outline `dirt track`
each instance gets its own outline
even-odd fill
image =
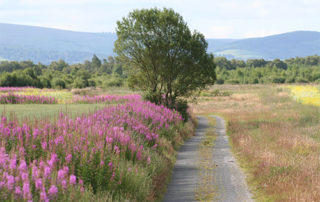
[[[216,165],[216,169],[213,169],[215,180],[213,183],[217,189],[217,193],[215,193],[215,201],[236,202],[248,202],[253,201],[247,187],[244,175],[237,164],[235,159],[232,154],[226,134],[225,122],[220,116],[213,116],[216,120],[216,125],[215,129],[217,133],[217,137],[212,154],[213,161]],[[209,126],[208,121],[205,117],[199,116],[198,119],[198,125],[195,136],[186,141],[184,145],[180,149],[177,156],[177,159],[170,184],[169,184],[168,189],[163,201],[167,202],[190,201],[195,201],[195,189],[198,182],[199,172],[197,164],[197,150],[202,137],[204,137],[206,131]]]

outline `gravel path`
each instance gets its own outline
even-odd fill
[[[177,158],[170,184],[167,189],[167,192],[163,200],[163,201],[168,202],[178,202],[180,201],[187,202],[195,201],[195,195],[194,191],[198,182],[198,172],[199,172],[197,163],[198,155],[197,149],[202,137],[204,136],[206,131],[208,127],[208,120],[203,117],[198,117],[198,126],[194,136],[185,141],[185,144],[181,146],[180,150],[178,151]]]
[[[213,116],[216,120],[216,127],[217,137],[213,151],[213,160],[217,167],[213,170],[215,178],[215,182],[213,182],[217,190],[215,201],[234,202],[248,202],[253,201],[247,187],[244,176],[231,152],[227,136],[226,135],[225,122],[220,116]],[[163,200],[164,202],[195,201],[195,189],[198,182],[198,176],[199,172],[197,164],[198,152],[197,153],[198,146],[201,141],[201,138],[205,136],[206,129],[208,128],[208,121],[205,117],[199,116],[198,119],[198,126],[195,134],[192,138],[188,139],[178,152],[177,159],[171,180],[167,190],[167,192]]]
[[[253,201],[250,193],[246,184],[245,177],[243,173],[240,169],[236,161],[236,160],[232,154],[227,135],[226,134],[225,120],[218,116],[213,116],[216,120],[216,127],[217,137],[213,151],[213,160],[217,167],[214,170],[215,180],[214,184],[218,187],[216,201],[235,202],[248,202]]]

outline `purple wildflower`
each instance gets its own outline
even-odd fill
[[[50,185],[52,186],[50,187],[48,192],[50,196],[55,197],[56,196],[58,192],[58,188],[54,185]]]
[[[69,183],[75,185],[76,183],[76,176],[72,174],[70,176]]]

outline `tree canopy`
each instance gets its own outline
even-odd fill
[[[189,96],[193,93],[204,88],[209,84],[213,84],[216,78],[215,71],[215,65],[213,61],[213,55],[206,52],[208,45],[203,35],[197,31],[191,32],[186,23],[180,15],[171,9],[161,9],[154,8],[148,9],[135,10],[121,20],[117,22],[117,34],[118,38],[115,43],[115,51],[118,55],[117,59],[131,69],[128,69],[130,86],[144,90],[151,100],[159,104],[164,104],[169,107],[174,107],[175,103],[177,99]]]

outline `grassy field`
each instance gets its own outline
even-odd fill
[[[101,109],[107,105],[106,103],[90,104],[82,104],[68,103],[72,99],[72,95],[77,95],[82,96],[87,95],[91,96],[100,95],[126,95],[140,92],[133,92],[126,88],[117,88],[115,87],[104,90],[100,89],[92,89],[88,88],[82,89],[75,89],[71,91],[60,91],[48,90],[43,92],[39,89],[28,89],[24,91],[15,94],[34,95],[40,95],[51,96],[56,97],[57,100],[60,100],[60,104],[0,104],[0,114],[4,114],[4,113],[8,116],[15,117],[20,120],[29,119],[48,118],[50,119],[55,118],[62,112],[69,115],[73,118],[79,116],[84,113],[88,113],[93,112],[96,110]]]
[[[200,114],[218,114],[224,117],[228,122],[228,132],[234,152],[247,174],[249,185],[257,201],[317,201],[320,197],[319,186],[320,188],[320,123],[320,108],[312,105],[304,105],[294,100],[290,91],[287,87],[278,85],[226,85],[220,86],[216,85],[205,93],[206,96],[201,97],[198,103],[193,105],[193,112]]]
[[[0,113],[2,114],[6,113],[5,114],[12,117],[12,116],[16,117],[20,120],[29,119],[34,120],[32,119],[51,118],[55,118],[59,115],[59,111],[72,116],[73,117],[74,117],[78,116],[84,113],[86,113],[93,112],[106,106],[105,104],[5,104],[7,105],[1,104],[0,107]]]

